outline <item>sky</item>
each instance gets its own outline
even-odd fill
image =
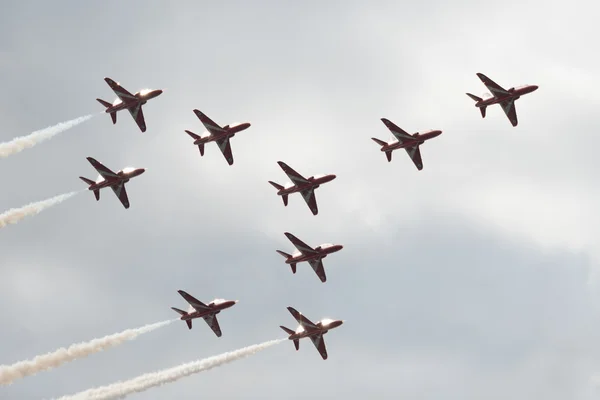
[[[138,399],[176,398],[257,399],[283,398],[465,400],[596,399],[600,388],[593,378],[600,374],[600,228],[597,148],[600,57],[590,44],[600,33],[595,17],[599,5],[591,1],[395,1],[214,2],[149,0],[122,2],[13,2],[2,9],[0,24],[0,143],[73,118],[104,111],[96,98],[112,101],[116,97],[102,78],[111,77],[132,92],[147,88],[166,90],[143,107],[148,131],[142,134],[128,114],[120,111],[116,126],[105,113],[26,151],[0,160],[0,211],[87,187],[77,178],[98,176],[85,158],[91,156],[115,171],[131,165],[148,171],[126,184],[131,206],[127,211],[110,191],[103,190],[99,203],[88,191],[0,231],[0,364],[10,364],[78,342],[177,317],[170,307],[188,307],[176,290],[183,289],[204,302],[220,297],[240,302],[218,315],[223,334],[220,339],[200,320],[190,332],[181,320],[120,346],[0,387],[0,398],[33,399],[58,397],[285,336],[279,325],[296,327],[286,307],[293,306],[314,321],[324,318],[345,319],[345,324],[324,336],[330,358],[324,362],[307,339],[297,353],[288,341],[250,357],[131,397]],[[490,107],[484,120],[466,93],[487,92],[475,74],[480,71],[504,87],[537,84],[539,89],[515,102],[520,124],[514,129],[498,105]],[[389,164],[371,138],[392,139],[381,118],[387,118],[410,133],[438,128],[444,133],[421,146],[424,169],[419,172],[401,149]],[[288,179],[276,163],[281,160],[305,176],[332,173],[338,177],[315,191],[320,213],[314,217],[299,195],[292,195],[287,208],[267,181],[285,183]],[[184,131],[204,132],[194,110],[198,108],[220,125],[247,121],[253,125],[230,140],[235,163],[229,167],[215,144],[207,144],[203,158]],[[307,264],[299,264],[295,276],[275,249],[293,252],[286,230],[313,246],[333,242],[345,248],[323,260],[328,281],[322,284]]]

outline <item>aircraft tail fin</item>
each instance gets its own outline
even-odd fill
[[[80,176],[80,179],[89,185],[93,185],[95,182],[87,178],[83,177]],[[100,191],[101,190],[97,189],[93,191],[96,199],[98,201],[100,198]]]
[[[376,138],[371,138],[372,140],[381,146],[384,146],[388,144],[384,141]]]
[[[201,156],[205,155],[204,154],[204,144],[202,143],[200,144],[198,144],[199,151]]]
[[[178,313],[183,316],[188,315],[188,313],[187,312],[174,307],[171,307],[172,309]],[[192,320],[188,319],[189,320],[185,320],[186,323],[189,329],[192,329]]]
[[[388,162],[391,162],[392,158],[392,151],[386,151],[385,153],[386,155],[386,159],[387,157]]]
[[[290,329],[283,326],[279,326],[288,334],[291,335],[295,333],[294,331]],[[297,351],[299,350],[299,339],[293,339],[294,345]]]
[[[285,188],[283,186],[272,181],[268,181],[269,183],[279,191]],[[288,194],[283,194],[282,197],[282,199],[285,207],[286,206],[288,205]]]
[[[294,275],[296,272],[296,263],[292,263],[291,265],[290,263],[291,269]]]
[[[486,114],[486,106],[482,106],[481,108],[480,106],[480,110],[481,112],[482,118],[485,118]]]
[[[112,104],[108,102],[98,98],[96,100],[101,104],[108,109],[108,108],[112,107]],[[117,119],[117,115],[116,111],[110,113],[113,124],[116,124]]]
[[[483,99],[479,97],[469,93],[466,93],[471,99],[477,102],[478,102],[482,100]]]

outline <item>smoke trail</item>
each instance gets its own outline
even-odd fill
[[[16,153],[20,152],[26,148],[30,148],[43,141],[49,139],[58,134],[88,120],[94,116],[93,114],[81,117],[39,130],[25,136],[18,137],[6,143],[0,143],[0,158],[4,158]]]
[[[177,320],[176,319],[147,325],[139,328],[126,330],[122,332],[89,341],[71,345],[67,348],[61,348],[55,351],[41,356],[37,356],[31,360],[22,361],[11,365],[4,365],[0,366],[0,385],[7,385],[18,379],[35,374],[41,371],[57,367],[63,364],[121,344],[126,341],[134,339],[142,334],[147,333],[167,325]]]
[[[219,355],[188,363],[175,367],[157,372],[149,373],[142,375],[127,381],[122,381],[109,385],[84,391],[70,396],[64,396],[56,400],[98,400],[121,399],[130,394],[142,392],[151,388],[175,381],[187,376],[214,368],[237,360],[254,354],[267,348],[287,340],[286,338],[266,342],[259,344],[249,346],[244,348]]]
[[[31,203],[23,207],[10,209],[0,215],[0,228],[3,228],[9,224],[15,224],[26,217],[36,215],[45,209],[65,201],[79,192],[73,192],[65,194],[59,195],[46,200]]]

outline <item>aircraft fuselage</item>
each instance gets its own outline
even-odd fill
[[[404,148],[410,148],[422,144],[426,141],[433,138],[438,136],[443,132],[440,130],[432,130],[421,133],[417,133],[413,136],[414,140],[407,140],[403,139],[403,142],[397,141],[392,142],[382,146],[380,150],[383,152]]]
[[[223,132],[216,134],[211,134],[207,136],[201,137],[194,141],[194,145],[198,145],[207,143],[227,138],[235,137],[235,134],[246,129],[252,125],[249,123],[242,123],[242,124],[231,126],[227,125],[223,127]]]
[[[219,313],[223,310],[231,307],[237,303],[237,301],[230,300],[232,301],[227,301],[217,304],[209,304],[210,309],[205,311],[197,311],[191,312],[180,317],[181,320],[189,320],[203,317],[209,315],[215,315]]]
[[[307,178],[308,183],[300,185],[295,185],[288,188],[284,188],[278,191],[278,195],[286,195],[294,193],[300,192],[311,189],[316,189],[322,184],[329,182],[335,179],[337,175],[330,174],[317,178],[313,176]]]
[[[117,173],[118,177],[110,179],[103,179],[89,186],[88,190],[98,190],[103,188],[110,187],[122,183],[126,183],[132,178],[140,175],[145,172],[145,168],[137,168],[127,172],[120,171]]]
[[[486,107],[494,104],[498,104],[504,102],[508,100],[515,100],[519,99],[523,95],[528,94],[538,89],[538,85],[527,85],[522,87],[516,88],[512,88],[508,89],[509,93],[505,95],[495,96],[479,101],[474,105],[477,107]]]
[[[146,93],[142,94],[138,91],[135,95],[136,99],[132,99],[128,101],[120,101],[106,108],[105,112],[108,113],[115,112],[127,109],[139,105],[144,105],[149,100],[158,96],[164,92],[161,90],[153,90]]]
[[[338,327],[343,324],[343,320],[335,320],[325,324],[325,325],[321,322],[316,323],[317,327],[316,329],[304,328],[290,335],[288,339],[291,340],[295,340],[309,337],[318,335],[322,335],[326,334],[329,330],[334,329]]]
[[[311,261],[312,260],[325,258],[329,254],[331,254],[341,250],[344,247],[341,245],[334,245],[326,247],[319,246],[315,249],[319,254],[312,254],[308,255],[302,254],[296,255],[286,260],[286,264],[295,264],[295,263]]]

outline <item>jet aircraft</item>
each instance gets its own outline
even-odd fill
[[[277,194],[282,197],[284,206],[287,206],[288,202],[288,195],[294,193],[300,192],[314,216],[318,214],[318,209],[314,190],[320,187],[320,185],[331,181],[336,178],[335,174],[312,176],[305,178],[282,161],[278,161],[279,165],[287,175],[292,182],[292,186],[283,186],[272,181],[268,182],[278,190]]]
[[[208,325],[213,330],[217,337],[221,337],[222,334],[216,315],[223,310],[233,306],[239,301],[237,300],[232,300],[216,299],[207,304],[205,304],[182,290],[178,290],[178,292],[191,306],[195,311],[187,312],[174,307],[170,307],[182,316],[180,319],[185,321],[189,329],[192,329],[192,319],[203,318]]]
[[[296,274],[296,264],[300,262],[308,262],[322,282],[326,282],[326,276],[322,261],[327,255],[338,251],[342,249],[343,245],[325,244],[319,245],[314,249],[299,239],[289,232],[285,232],[286,237],[291,241],[298,251],[292,255],[284,252],[280,250],[276,250],[278,253],[286,258],[286,264],[290,264],[293,273]]]
[[[300,325],[295,331],[292,330],[283,326],[279,326],[289,335],[288,339],[293,340],[296,350],[299,351],[299,340],[303,338],[309,337],[325,361],[328,357],[328,356],[323,336],[325,334],[330,330],[338,327],[343,324],[344,320],[338,320],[324,319],[316,323],[316,324],[312,322],[292,307],[287,307],[288,310]]]
[[[386,118],[381,118],[381,120],[396,138],[397,139],[389,143],[376,138],[372,138],[373,141],[382,146],[380,151],[385,152],[388,162],[391,162],[392,158],[392,152],[403,147],[419,171],[423,169],[422,159],[419,146],[427,140],[431,139],[440,135],[443,131],[439,130],[430,130],[422,133],[417,132],[412,135],[397,126]]]
[[[117,112],[126,109],[128,110],[142,132],[146,132],[146,126],[144,117],[142,107],[149,100],[158,96],[163,93],[163,90],[153,90],[145,89],[133,94],[126,90],[121,85],[110,78],[105,78],[105,80],[118,97],[113,104],[98,98],[96,100],[106,107],[105,113],[110,113],[113,123],[116,124],[117,118]]]
[[[250,127],[251,123],[244,123],[229,125],[221,127],[200,111],[195,108],[194,112],[208,131],[206,135],[198,135],[188,130],[184,131],[194,139],[194,145],[198,146],[201,156],[204,156],[204,145],[209,142],[215,141],[229,165],[233,165],[234,161],[230,144],[230,139],[237,133]]]
[[[530,93],[538,89],[538,86],[534,85],[526,85],[518,87],[512,87],[507,90],[503,88],[482,73],[477,73],[477,75],[491,93],[492,97],[485,99],[481,98],[469,93],[465,93],[476,102],[475,106],[479,108],[483,119],[486,117],[486,107],[495,104],[500,104],[504,112],[514,128],[518,125],[516,110],[514,102],[523,95]]]
[[[97,201],[100,199],[100,190],[107,187],[110,187],[126,209],[128,209],[130,205],[125,187],[125,185],[130,179],[140,175],[145,172],[145,168],[125,168],[115,173],[93,158],[88,156],[87,159],[93,167],[97,170],[100,175],[95,182],[93,180],[80,176],[80,179],[89,185],[88,189],[93,191]]]

